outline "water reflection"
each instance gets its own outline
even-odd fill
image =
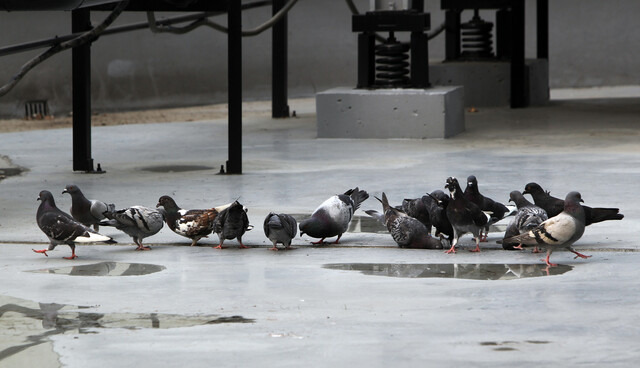
[[[109,328],[121,328],[130,329],[153,328],[164,329],[213,324],[242,323],[253,323],[255,320],[237,316],[199,315],[188,315],[149,313],[97,313],[85,311],[91,307],[75,307],[63,304],[49,303],[38,303],[37,308],[34,303],[13,298],[0,296],[0,302],[5,302],[0,307],[0,323],[3,327],[4,332],[13,331],[6,336],[0,331],[0,339],[5,342],[4,346],[13,345],[0,351],[0,362],[4,359],[19,353],[31,347],[47,342],[48,337],[69,332],[83,334],[98,333],[96,329]],[[35,324],[34,320],[42,323]],[[14,332],[21,331],[20,335]]]
[[[107,262],[102,262],[98,263],[92,264],[55,268],[27,271],[30,272],[40,273],[61,274],[75,276],[136,276],[145,275],[162,271],[166,267],[159,265],[135,263]]]
[[[573,269],[570,265],[559,265],[555,267],[548,267],[544,264],[385,264],[363,263],[340,263],[338,264],[327,264],[322,267],[329,269],[359,271],[364,274],[369,275],[410,278],[454,278],[478,280],[504,280],[557,275],[563,274]]]

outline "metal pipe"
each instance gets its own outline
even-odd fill
[[[120,2],[117,0],[40,0],[0,0],[0,8],[7,11],[48,10],[72,10],[86,7]]]

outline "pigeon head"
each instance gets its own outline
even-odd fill
[[[522,194],[533,194],[544,193],[544,191],[540,185],[534,182],[533,182],[526,184],[524,191],[523,190]]]
[[[56,207],[55,202],[52,193],[46,190],[44,190],[40,192],[38,197],[37,200],[42,202],[41,206],[46,203],[52,207]]]
[[[77,193],[81,193],[81,192],[78,186],[74,185],[67,185],[63,191],[62,190],[62,194],[67,193],[68,193],[71,195],[73,195]]]
[[[180,210],[175,202],[170,196],[165,195],[160,197],[156,206],[156,208],[161,207],[165,207],[163,208],[167,211],[175,211]]]
[[[455,198],[456,194],[461,192],[461,189],[459,185],[458,180],[454,177],[448,177],[446,181],[445,188],[449,189],[451,198]]]
[[[524,196],[520,191],[515,190],[515,191],[510,192],[510,195],[509,202],[514,202],[517,208],[519,208],[527,205],[529,203],[528,202]]]
[[[467,186],[471,188],[477,188],[477,180],[475,176],[473,175],[472,175],[467,178]]]
[[[568,193],[565,199],[565,203],[567,202],[571,202],[575,204],[582,203],[584,202],[581,197],[581,195],[580,193],[576,191],[571,191],[573,192]]]

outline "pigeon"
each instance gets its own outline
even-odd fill
[[[446,237],[451,243],[453,237],[453,228],[447,216],[446,211],[447,206],[451,198],[441,190],[436,190],[426,195],[432,200],[427,202],[429,208],[430,220],[435,230],[435,235],[440,237],[442,239]]]
[[[579,192],[572,192],[568,193],[564,201],[564,208],[562,212],[555,216],[551,217],[529,232],[509,238],[505,239],[506,242],[514,243],[520,243],[526,245],[547,245],[547,258],[543,261],[549,266],[557,266],[557,264],[550,263],[549,259],[554,247],[562,247],[576,254],[576,257],[585,258],[591,257],[577,252],[570,246],[583,236],[585,228],[585,212],[583,208],[580,204],[583,201]]]
[[[347,230],[354,213],[369,196],[367,192],[356,187],[347,191],[343,194],[333,196],[324,201],[320,206],[315,209],[310,218],[301,221],[299,228],[301,236],[305,234],[315,238],[322,238],[317,242],[312,242],[312,244],[322,244],[327,237],[338,236],[334,244],[338,244],[343,233]]]
[[[134,206],[116,211],[114,204],[109,204],[108,209],[104,214],[108,220],[104,220],[99,223],[102,226],[112,226],[132,237],[133,241],[138,246],[135,250],[139,251],[152,249],[148,246],[142,246],[142,240],[159,232],[163,226],[164,216],[162,212],[156,209],[140,206]]]
[[[206,237],[213,232],[214,224],[216,218],[221,211],[230,206],[230,204],[208,209],[193,209],[189,210],[181,209],[170,196],[165,195],[159,198],[156,208],[162,207],[164,210],[164,218],[167,225],[174,233],[188,238],[192,240],[191,246],[195,246],[200,239]]]
[[[219,213],[214,224],[214,229],[220,240],[220,244],[213,248],[218,249],[223,249],[224,240],[229,239],[237,239],[240,245],[240,248],[249,248],[242,243],[242,236],[246,231],[251,230],[253,226],[249,225],[249,221],[246,208],[236,200],[230,206]]]
[[[75,242],[103,242],[111,244],[117,243],[112,238],[98,233],[92,230],[74,219],[73,217],[57,208],[53,196],[49,191],[44,190],[39,193],[38,198],[41,202],[38,208],[36,217],[38,226],[45,234],[49,238],[50,244],[48,249],[34,250],[34,252],[43,254],[48,257],[46,252],[52,250],[58,245],[63,243],[70,246],[72,253],[70,257],[63,257],[66,259],[73,259],[77,258],[75,251]]]
[[[98,200],[90,200],[86,198],[77,185],[67,185],[62,193],[67,193],[71,195],[72,203],[70,210],[70,212],[74,219],[80,222],[86,226],[92,226],[95,231],[99,231],[99,222],[105,218],[104,213],[108,208],[106,203]]]
[[[502,243],[503,249],[511,250],[522,249],[522,244],[505,242],[504,239],[525,233],[535,228],[548,218],[547,212],[543,209],[533,204],[526,199],[520,191],[511,191],[509,200],[515,203],[518,209],[515,216],[507,227]],[[536,245],[534,249],[534,253],[539,252]]]
[[[481,236],[481,241],[486,242],[490,226],[504,218],[506,214],[510,213],[509,209],[501,203],[497,202],[490,198],[483,196],[479,191],[477,180],[475,176],[472,175],[467,178],[467,186],[464,192],[464,197],[478,206],[481,210],[486,212],[491,215],[490,221],[484,226],[485,234]]]
[[[392,237],[397,244],[401,248],[428,249],[443,249],[441,241],[431,236],[425,225],[420,221],[415,218],[408,215],[400,210],[390,206],[385,193],[383,191],[381,199],[374,197],[382,203],[384,216],[385,224]]]
[[[532,197],[536,205],[546,210],[549,217],[556,216],[564,210],[564,203],[561,199],[551,196],[549,192],[545,192],[539,184],[532,182],[526,185],[523,194],[530,194]],[[585,213],[585,224],[586,226],[607,220],[620,220],[624,218],[624,215],[620,213],[618,208],[593,208],[586,206],[582,206]]]
[[[489,216],[482,211],[476,204],[466,199],[463,194],[457,179],[454,177],[449,177],[446,182],[445,188],[449,188],[451,200],[447,206],[446,213],[453,228],[454,234],[454,238],[450,249],[445,253],[456,253],[455,247],[461,236],[466,233],[471,233],[476,241],[476,247],[471,252],[480,252],[479,244],[481,232],[489,221]]]
[[[265,217],[263,228],[264,232],[268,239],[272,241],[273,246],[270,250],[278,251],[277,244],[278,243],[285,245],[285,249],[289,249],[292,239],[297,235],[297,221],[290,215],[282,213],[278,214],[271,212]]]
[[[404,199],[402,203],[401,210],[409,216],[414,218],[421,222],[426,228],[428,233],[431,233],[432,226],[428,204],[432,199],[426,195],[422,197],[414,199]]]

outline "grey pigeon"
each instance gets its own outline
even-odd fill
[[[49,238],[50,244],[48,249],[34,250],[34,252],[43,254],[48,257],[46,252],[53,250],[58,244],[66,244],[70,246],[72,253],[71,257],[63,257],[67,259],[74,259],[77,257],[75,253],[75,242],[97,242],[116,243],[111,237],[105,236],[94,231],[77,221],[71,216],[57,208],[52,193],[45,190],[40,192],[38,198],[41,202],[38,208],[36,216],[38,226],[45,234]]]
[[[77,185],[67,185],[62,193],[67,193],[71,195],[72,203],[70,210],[70,212],[74,219],[80,222],[86,226],[92,226],[95,231],[99,231],[99,222],[105,218],[104,213],[108,209],[107,204],[101,201],[92,199],[92,200],[87,199]]]
[[[159,232],[163,226],[163,213],[155,209],[142,206],[134,206],[116,211],[114,204],[109,204],[108,209],[104,214],[107,219],[99,223],[103,226],[112,226],[132,237],[133,241],[137,246],[136,250],[140,251],[145,250],[151,250],[150,246],[142,246],[142,240]]]
[[[430,220],[435,230],[435,235],[441,238],[445,237],[451,242],[453,239],[453,228],[446,214],[446,209],[451,198],[441,190],[436,190],[428,194],[428,197],[432,200],[427,202],[429,208]]]
[[[273,247],[270,250],[278,251],[277,243],[280,243],[284,245],[286,250],[290,247],[292,239],[297,235],[297,221],[290,215],[282,213],[278,214],[271,212],[265,217],[263,226],[264,232],[268,239],[273,243]]]
[[[172,231],[177,234],[183,236],[192,240],[191,246],[195,246],[201,238],[206,237],[213,232],[215,221],[219,213],[231,204],[207,209],[192,209],[188,210],[180,208],[176,203],[174,199],[166,195],[159,198],[156,208],[162,207],[165,211],[164,216],[165,222]]]
[[[254,226],[249,225],[249,221],[245,207],[236,200],[226,209],[219,213],[214,225],[214,229],[220,240],[220,244],[214,248],[219,249],[223,249],[223,244],[226,239],[237,239],[240,245],[240,248],[249,248],[242,243],[242,236],[246,231],[251,230]]]
[[[507,227],[502,243],[503,249],[511,250],[522,249],[522,244],[505,242],[504,239],[525,233],[535,228],[549,218],[545,210],[533,204],[526,199],[520,191],[511,191],[509,201],[514,202],[517,207],[517,213]],[[534,252],[538,252],[537,247],[535,247]]]
[[[427,249],[442,249],[443,246],[440,240],[431,236],[424,224],[415,218],[408,215],[400,210],[390,206],[385,193],[383,191],[381,199],[375,198],[382,203],[385,222],[387,228],[395,242],[402,248]]]
[[[490,226],[504,218],[510,211],[504,204],[497,202],[490,198],[486,197],[479,192],[478,182],[475,176],[472,175],[467,178],[467,185],[464,192],[465,198],[478,206],[483,211],[490,214],[490,219],[484,228],[485,232],[481,237],[481,241],[487,241],[488,234]]]
[[[583,208],[580,204],[583,201],[579,192],[572,192],[568,193],[564,201],[564,210],[558,215],[551,217],[529,232],[509,238],[504,240],[508,242],[515,242],[527,245],[540,245],[547,246],[547,256],[544,261],[549,266],[557,266],[549,261],[550,256],[554,247],[562,247],[576,254],[576,257],[586,258],[590,257],[577,252],[570,246],[583,236],[585,228],[585,212]]]
[[[445,253],[456,253],[455,247],[459,241],[459,238],[466,233],[472,233],[477,247],[470,251],[475,252],[480,252],[479,244],[481,232],[489,220],[489,218],[477,205],[465,198],[463,194],[457,179],[454,177],[449,177],[446,182],[445,188],[449,189],[451,198],[447,206],[446,214],[453,228],[454,234],[454,238],[450,249]]]
[[[312,244],[322,244],[327,237],[338,236],[334,244],[338,244],[343,233],[347,230],[354,213],[369,196],[367,192],[356,187],[347,191],[343,194],[333,196],[327,199],[315,209],[310,218],[301,221],[299,228],[301,236],[305,234],[315,238],[322,238],[317,242],[312,242]]]
[[[547,211],[549,217],[555,216],[564,210],[564,203],[561,199],[551,196],[548,192],[544,191],[539,184],[533,182],[526,185],[523,194],[530,194],[534,200],[534,203]],[[619,213],[619,208],[593,208],[586,206],[582,206],[585,213],[585,222],[586,226],[591,224],[609,220],[620,220],[624,218],[624,215]]]

